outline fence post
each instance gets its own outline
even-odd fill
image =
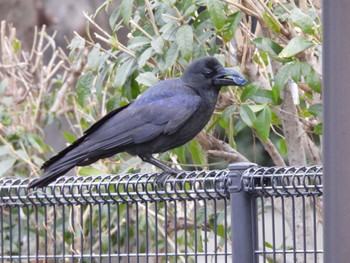
[[[255,217],[256,219],[255,210],[255,205],[251,200],[250,195],[242,189],[242,185],[241,176],[245,170],[256,165],[257,164],[243,162],[241,163],[234,163],[229,166],[229,189],[230,195],[231,217],[231,230],[232,252],[232,263],[251,263],[258,262],[257,257],[254,253],[255,245],[257,239],[252,236],[257,235]]]
[[[350,93],[349,85],[350,81],[349,67],[350,55],[349,49],[350,41],[350,18],[349,14],[350,6],[350,1],[336,0],[325,0],[323,3],[323,53],[322,57],[323,63],[323,100],[324,104],[323,115],[324,122],[323,127],[323,136],[324,184],[323,212],[324,218],[323,230],[324,242],[324,256],[323,260],[325,263],[334,262],[349,262],[350,256],[350,251],[348,246],[350,243],[350,230],[349,226],[350,216],[349,202],[350,198],[350,193],[349,189],[350,181],[350,168],[349,163],[350,149],[349,145],[350,139],[349,125],[350,105],[349,101]]]

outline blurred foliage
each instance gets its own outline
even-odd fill
[[[21,51],[21,43],[3,22],[2,29],[2,61],[0,91],[1,96],[0,109],[1,127],[0,174],[23,176],[36,172],[51,149],[44,141],[43,127],[64,115],[71,125],[71,129],[63,134],[69,144],[95,121],[114,108],[122,106],[133,100],[148,87],[160,80],[179,76],[190,62],[204,56],[215,56],[226,66],[238,66],[252,82],[244,89],[228,88],[223,90],[214,115],[205,132],[211,133],[220,141],[224,141],[252,161],[265,163],[263,149],[256,147],[255,138],[259,139],[265,147],[272,147],[281,160],[287,160],[284,128],[282,121],[284,87],[289,79],[297,85],[293,93],[298,116],[308,141],[317,145],[322,132],[320,63],[321,51],[321,31],[318,3],[302,2],[298,5],[281,1],[264,3],[260,1],[245,6],[232,1],[161,1],[157,2],[124,0],[117,8],[110,1],[105,1],[94,15],[85,14],[87,21],[87,39],[77,35],[69,45],[70,54],[66,58],[63,52],[55,47],[54,38],[47,35],[44,29],[36,34],[33,49],[29,54]],[[185,169],[191,169],[191,163],[196,167],[225,167],[227,162],[235,161],[211,153],[200,140],[160,155],[164,161],[179,162]],[[125,154],[119,154],[115,158],[101,161],[89,168],[82,168],[77,172],[82,175],[101,173],[133,172],[141,169],[148,171],[151,166]],[[109,28],[102,28],[94,22],[94,17],[102,11],[109,15]],[[129,30],[127,43],[123,44],[118,40],[118,32],[123,27]],[[242,145],[236,138],[241,138],[250,128],[251,132],[246,145]],[[48,63],[44,58],[46,53],[52,53]],[[277,164],[276,157],[268,151],[273,162]],[[321,153],[311,153],[317,157]],[[92,33],[91,26],[97,31]],[[307,162],[316,162],[309,158]]]
[[[43,28],[35,33],[33,49],[27,52],[21,49],[21,42],[15,37],[15,29],[3,22],[1,26],[0,105],[0,176],[20,176],[37,175],[40,166],[48,156],[54,154],[49,143],[45,143],[43,128],[65,117],[71,128],[61,133],[69,144],[77,138],[93,123],[114,108],[127,104],[150,86],[162,79],[178,77],[191,62],[204,56],[215,56],[227,67],[238,67],[251,81],[243,90],[232,87],[223,89],[214,114],[204,133],[211,136],[200,136],[186,145],[159,155],[160,159],[180,165],[185,169],[225,168],[228,163],[240,160],[239,153],[260,164],[313,164],[321,162],[320,139],[322,135],[321,66],[321,31],[320,4],[319,0],[282,1],[246,1],[242,4],[236,1],[202,0],[173,1],[123,0],[120,6],[112,5],[114,1],[105,1],[94,14],[85,14],[87,20],[86,37],[76,35],[69,45],[69,56],[55,45],[54,36],[49,36]],[[76,173],[83,175],[136,172],[140,170],[150,172],[155,168],[135,157],[122,153],[112,158],[100,161],[88,167],[78,168]],[[109,16],[109,28],[102,28],[94,20],[95,16],[102,12]],[[129,30],[127,43],[121,43],[118,34],[123,27]],[[207,223],[211,226],[214,219],[220,221],[221,216],[212,214]],[[97,220],[97,215],[93,214],[84,221],[87,225],[90,220]],[[201,223],[201,211],[199,207],[195,221]],[[121,204],[118,211],[122,217],[125,213]],[[222,238],[222,227],[219,222],[218,235]],[[25,207],[22,213],[29,213],[29,208]],[[295,163],[295,155],[300,159]],[[292,151],[293,146],[299,147]]]

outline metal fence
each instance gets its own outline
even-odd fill
[[[156,174],[116,175],[85,177],[64,177],[42,190],[27,192],[27,179],[0,178],[0,262],[236,262],[321,262],[322,248],[320,229],[322,216],[322,167],[254,168],[249,164],[237,164],[224,171],[190,172],[168,177],[163,183],[157,183]]]
[[[234,180],[230,187],[231,195],[232,235],[233,262],[323,262],[322,207],[322,166],[302,167],[281,167],[263,168],[253,167],[249,168],[245,165],[231,166],[231,176]],[[245,236],[248,230],[249,235]]]

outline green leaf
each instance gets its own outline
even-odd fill
[[[13,44],[13,50],[16,52],[20,50],[21,48],[21,44],[22,42],[17,39],[14,39]]]
[[[195,164],[205,165],[207,161],[206,154],[203,148],[199,142],[195,140],[192,140],[189,144],[189,150],[193,160]]]
[[[213,24],[215,28],[219,31],[222,29],[225,23],[226,17],[224,9],[220,1],[218,0],[207,0],[207,7]]]
[[[275,74],[275,79],[274,88],[276,88],[278,92],[282,91],[287,81],[290,77],[290,73],[291,65],[290,63],[284,65],[280,68],[279,69],[276,75]]]
[[[225,234],[227,234],[227,231],[223,224],[221,224],[217,226],[217,235],[221,237],[221,238],[225,238]]]
[[[281,57],[291,57],[309,48],[314,45],[313,42],[303,37],[297,36],[298,37],[294,37],[281,52],[279,55]]]
[[[182,7],[184,11],[185,10],[186,10],[184,14],[183,13],[183,17],[185,17],[193,15],[193,13],[197,11],[199,7],[192,3],[195,1],[180,1],[180,3],[184,3],[188,5],[186,7]],[[176,4],[176,1],[175,2]]]
[[[193,50],[193,32],[191,26],[187,25],[184,25],[177,30],[176,37],[176,42],[180,50],[180,52],[183,58],[187,61],[189,61],[191,59]]]
[[[91,92],[93,85],[94,80],[94,76],[92,72],[86,72],[86,73],[80,76],[77,81],[76,92],[77,90],[77,101],[79,105],[83,108],[85,104],[85,102],[87,98],[91,93]]]
[[[165,68],[168,69],[173,66],[176,61],[178,57],[179,51],[178,45],[174,42],[170,48],[168,50],[166,56],[166,60],[165,58],[166,63]]]
[[[197,254],[198,252],[201,253],[205,251],[203,245],[204,244],[206,243],[203,240],[203,239],[202,235],[193,235],[198,238],[197,239],[196,241],[195,241],[197,245]],[[197,225],[199,225],[198,223]]]
[[[81,38],[82,37],[75,36],[72,40],[68,46],[69,49],[71,50],[70,55],[71,56],[74,52],[75,50],[79,50],[84,48],[85,44],[85,39]]]
[[[308,109],[309,112],[313,115],[317,117],[321,117],[322,116],[322,112],[323,108],[322,104],[316,104],[318,103],[311,105]]]
[[[281,139],[279,142],[279,146],[281,153],[285,155],[286,153],[287,155],[287,146],[286,141],[285,139]]]
[[[7,171],[12,168],[16,160],[17,159],[11,158],[9,159],[1,160],[0,163],[0,177],[1,177],[6,174]]]
[[[204,25],[211,24],[210,15],[207,9],[205,9],[196,16],[194,22],[193,21],[193,26],[196,30],[199,26],[201,28],[206,26]],[[206,1],[203,1],[203,5],[206,5]]]
[[[243,119],[239,119],[235,124],[234,130],[235,134],[237,134],[243,130],[243,129],[247,127],[246,123],[243,121],[241,120]]]
[[[320,77],[316,72],[314,69],[312,69],[309,75],[306,76],[305,79],[308,84],[309,87],[316,92],[321,93],[322,87],[322,83]]]
[[[31,146],[33,146],[37,152],[41,153],[41,154],[45,152],[43,151],[47,148],[43,141],[40,138],[40,137],[34,134],[30,133],[29,132],[26,136]]]
[[[314,27],[313,19],[308,15],[303,12],[298,8],[294,8],[291,12],[290,18],[297,26],[301,28],[302,31],[308,34],[313,34],[314,32],[313,25]]]
[[[90,69],[94,69],[98,68],[99,64],[100,52],[100,45],[97,43],[93,48],[89,54],[88,57],[88,63],[87,63]]]
[[[117,73],[115,77],[114,85],[119,89],[120,88],[123,86],[128,76],[130,76],[132,72],[131,71],[132,67],[134,63],[134,59],[130,59],[125,62],[118,68]]]
[[[188,145],[185,145],[178,147],[173,150],[172,152],[176,154],[180,163],[187,163],[186,156],[186,146]]]
[[[273,247],[269,242],[265,242],[265,247],[272,249],[273,249]]]
[[[162,37],[163,36],[158,36],[154,38],[151,42],[151,46],[155,51],[155,52],[159,54],[163,54],[164,46],[164,41]]]
[[[274,102],[272,98],[272,90],[260,89],[258,89],[254,95],[250,98],[255,102],[261,104],[267,103],[272,104]]]
[[[323,129],[323,125],[324,124],[321,123],[317,124],[314,128],[314,133],[317,135],[322,135]]]
[[[293,79],[295,83],[300,81],[302,66],[302,64],[298,61],[294,61],[291,63],[289,63],[282,66],[278,71],[275,77],[274,89],[275,88],[277,88],[278,92],[282,91],[285,85],[289,79]]]
[[[268,104],[254,104],[256,105],[251,105],[249,106],[251,110],[255,113],[259,112],[264,109],[267,105]]]
[[[120,14],[121,10],[120,8],[115,8],[109,16],[108,22],[111,29],[115,29],[116,28],[115,25],[117,22],[117,21],[121,22],[123,21],[119,21]]]
[[[274,41],[268,38],[255,38],[252,42],[254,43],[256,47],[265,52],[271,55],[278,56],[279,54],[283,49],[283,47]]]
[[[139,96],[141,92],[139,83],[136,81],[136,77],[138,76],[137,72],[135,72],[129,77],[128,84],[124,88],[125,95],[132,100],[134,100]]]
[[[249,83],[249,84],[245,86],[243,91],[241,95],[241,100],[244,101],[248,100],[249,99],[257,92],[258,88],[258,86],[252,83]]]
[[[223,27],[222,32],[225,43],[226,42],[230,41],[233,38],[242,19],[242,13],[239,11],[236,12],[228,16]]]
[[[276,87],[278,86],[273,86],[272,91],[271,89],[271,94],[273,102],[275,105],[279,105],[281,102],[281,100],[279,96],[280,92],[280,90]]]
[[[268,106],[264,106],[266,107],[257,115],[256,123],[255,124],[255,128],[259,136],[263,141],[267,141],[268,137],[269,139],[271,120],[271,114],[270,110]]]
[[[123,0],[121,4],[120,5],[120,12],[123,19],[123,23],[126,25],[128,25],[131,19],[132,12],[133,6],[133,0]]]
[[[136,80],[139,84],[141,84],[145,86],[151,86],[157,83],[158,81],[157,77],[151,72],[147,72],[139,74]]]
[[[310,64],[306,62],[302,62],[301,65],[301,73],[304,77],[305,81],[312,90],[319,93],[321,92],[321,80],[319,75]]]
[[[151,57],[153,52],[153,48],[151,47],[148,48],[139,56],[138,61],[138,66],[139,68],[143,68],[146,63],[150,57]]]
[[[68,132],[64,131],[63,134],[64,138],[65,136],[66,141],[70,143],[70,144],[74,142],[76,140],[76,136]]]
[[[84,176],[103,175],[104,175],[107,173],[99,169],[91,167],[82,167],[84,168],[80,168],[78,172],[79,175]]]
[[[248,105],[242,105],[240,109],[240,115],[242,120],[247,126],[252,127],[253,127],[256,120],[256,117],[254,113]]]
[[[234,114],[236,109],[236,106],[235,105],[231,105],[227,107],[226,107],[223,112],[222,111],[221,117],[223,120],[227,120],[231,118]]]
[[[144,47],[150,44],[151,42],[151,41],[148,37],[140,36],[136,36],[132,38],[131,38],[128,43],[128,48],[132,50],[133,50],[140,47]]]
[[[114,66],[112,65],[107,65],[107,63],[103,62],[101,64],[101,60],[103,60],[105,56],[101,56],[99,60],[99,64],[98,66],[99,68],[96,80],[95,81],[94,86],[96,90],[96,94],[100,99],[103,95],[102,94],[103,90],[105,87],[106,82],[109,76],[106,74],[109,74],[111,69]]]
[[[271,17],[270,16],[266,11],[263,11],[262,15],[265,22],[267,26],[271,29],[272,29],[272,31],[278,34],[280,34],[280,30],[281,30],[279,26],[279,25],[276,20]]]
[[[301,75],[301,63],[297,60],[289,64],[290,78],[292,78],[295,83],[299,82]]]

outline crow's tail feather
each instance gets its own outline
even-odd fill
[[[34,180],[29,183],[28,188],[44,187],[69,171],[69,170],[78,165],[85,160],[87,156],[87,152],[82,149],[82,143],[85,137],[81,137],[71,145],[56,155],[43,164],[41,168],[44,172],[42,177]]]
[[[28,184],[28,189],[33,188],[41,188],[46,186],[57,179],[60,175],[51,175],[49,174],[40,178],[35,178],[34,180],[30,181],[29,186]]]
[[[44,175],[41,177],[33,180],[29,183],[28,188],[28,189],[33,188],[42,187],[46,186],[57,179],[57,178],[66,173],[72,168],[76,165],[73,164],[72,165],[59,167],[53,171],[48,170],[44,170]]]
[[[69,170],[78,165],[82,161],[82,157],[78,158],[69,158],[69,156],[65,156],[60,159],[59,159],[47,166],[41,167],[44,171],[43,176],[30,182],[28,186],[29,190],[31,188],[41,187],[39,188],[46,186],[57,179],[59,177],[63,175],[69,171]]]

